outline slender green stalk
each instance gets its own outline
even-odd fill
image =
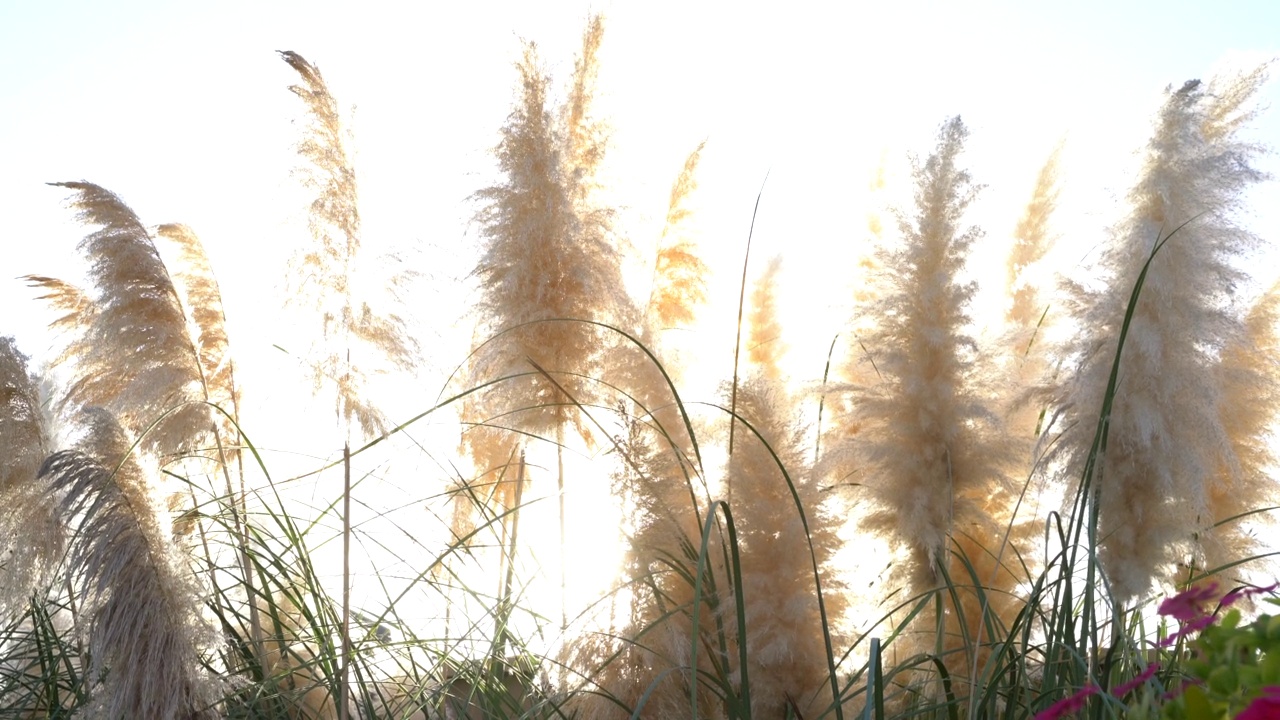
[[[753,212],[744,254],[742,278],[740,285],[740,294],[738,308],[737,327],[734,350],[733,376],[731,387],[730,412],[735,414],[737,403],[737,394],[739,374],[739,362],[742,340],[742,334],[745,305],[748,269],[755,222],[757,218],[760,201],[763,194],[764,186],[768,179],[767,172],[753,206]],[[728,452],[731,457],[733,451],[735,428],[735,423],[731,422],[729,431]],[[728,497],[732,502],[732,494]]]

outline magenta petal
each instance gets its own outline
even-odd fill
[[[1280,720],[1280,687],[1274,686],[1263,687],[1263,694],[1254,700],[1242,711],[1236,716],[1236,720]]]
[[[1179,630],[1158,643],[1158,647],[1169,647],[1182,638],[1204,629],[1213,623],[1215,619],[1213,616],[1203,616],[1201,617],[1184,623]]]
[[[1112,693],[1116,698],[1121,698],[1150,679],[1160,667],[1158,663],[1149,663],[1140,674],[1129,681],[1115,688]]]
[[[1186,622],[1198,619],[1205,615],[1204,605],[1215,598],[1218,587],[1216,581],[1205,585],[1191,588],[1171,597],[1164,599],[1158,609],[1158,614],[1164,616],[1170,616],[1181,622]]]
[[[1099,692],[1098,687],[1090,685],[1083,688],[1069,697],[1059,701],[1035,716],[1035,720],[1055,720],[1079,710],[1085,705],[1088,697]]]
[[[1223,607],[1227,607],[1236,602],[1240,599],[1274,591],[1280,584],[1280,583],[1273,583],[1272,585],[1264,587],[1253,586],[1240,588],[1231,591],[1224,597],[1221,603]]]

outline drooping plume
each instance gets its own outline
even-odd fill
[[[64,523],[74,523],[68,554],[71,576],[77,580],[77,601],[91,665],[84,671],[91,680],[89,712],[97,718],[219,718],[215,704],[220,695],[216,680],[202,667],[201,653],[217,643],[216,632],[201,618],[202,596],[187,565],[171,539],[167,523],[160,522],[161,508],[123,430],[106,410],[90,409],[84,413],[86,436],[79,449],[56,452],[45,461],[38,476],[45,485],[45,502],[54,504]]]
[[[46,573],[58,558],[62,544],[62,528],[41,498],[46,492],[36,481],[39,468],[49,451],[49,437],[36,381],[28,372],[24,355],[18,351],[12,338],[0,336],[0,448],[4,449],[0,457],[0,525],[0,622],[9,620],[12,613],[26,604],[31,594],[46,578]]]
[[[129,433],[140,436],[143,448],[168,457],[195,446],[211,429],[208,408],[203,405],[202,374],[196,347],[188,333],[187,319],[171,278],[145,226],[115,194],[88,182],[55,183],[76,192],[71,202],[82,222],[99,227],[78,246],[90,261],[90,276],[98,292],[90,305],[86,295],[60,281],[32,276],[28,281],[51,291],[46,297],[58,309],[68,312],[53,325],[76,332],[61,360],[74,360],[76,378],[63,399],[63,407],[102,406],[116,415]]]
[[[342,574],[341,655],[338,707],[343,720],[347,719],[352,657],[350,614],[351,477],[350,444],[356,428],[365,438],[388,431],[390,423],[368,395],[368,377],[393,369],[409,370],[417,363],[417,348],[408,332],[405,317],[387,309],[399,305],[394,289],[403,282],[404,274],[395,271],[395,260],[384,260],[382,285],[359,285],[366,273],[359,265],[361,240],[356,179],[337,105],[318,69],[297,53],[282,50],[281,57],[301,76],[302,84],[288,88],[302,100],[310,118],[310,125],[297,150],[306,162],[303,171],[307,186],[317,193],[310,206],[309,219],[312,242],[293,255],[288,300],[320,314],[320,336],[311,342],[304,361],[310,367],[314,393],[332,393],[336,419],[343,437],[344,477],[341,497],[343,570]],[[375,309],[371,293],[360,292],[360,287],[377,287],[389,292],[391,303]]]
[[[355,424],[366,437],[385,431],[388,421],[370,399],[366,387],[368,377],[386,369],[409,369],[414,365],[417,351],[400,314],[375,307],[371,297],[362,297],[353,281],[361,271],[357,266],[361,244],[356,178],[347,147],[347,138],[336,103],[318,69],[299,54],[286,50],[279,54],[301,76],[303,83],[288,88],[303,101],[311,121],[297,152],[308,162],[303,170],[307,186],[317,193],[310,206],[309,222],[313,243],[296,253],[291,264],[289,302],[320,313],[320,337],[307,355],[315,392],[332,392],[339,421],[349,428]]]
[[[29,286],[45,290],[46,294],[40,295],[35,299],[46,301],[54,310],[63,314],[50,323],[49,328],[68,337],[61,338],[64,347],[50,364],[58,366],[84,353],[86,340],[83,330],[92,326],[97,309],[92,298],[81,288],[56,278],[34,275],[22,276]]]
[[[1116,597],[1124,603],[1147,594],[1155,584],[1173,582],[1180,564],[1202,565],[1205,543],[1194,538],[1214,535],[1213,488],[1223,482],[1221,468],[1238,480],[1241,464],[1235,454],[1252,441],[1258,424],[1229,419],[1238,409],[1225,407],[1227,395],[1257,385],[1252,372],[1242,373],[1234,348],[1244,330],[1233,300],[1245,277],[1234,259],[1258,245],[1258,238],[1236,222],[1245,189],[1265,176],[1252,165],[1260,149],[1238,138],[1235,130],[1251,115],[1246,105],[1265,80],[1265,67],[1249,72],[1169,89],[1147,149],[1142,174],[1128,196],[1129,214],[1111,229],[1111,241],[1101,260],[1105,280],[1100,290],[1070,285],[1076,320],[1083,331],[1067,350],[1078,362],[1074,375],[1059,384],[1058,456],[1067,478],[1078,481],[1091,453],[1116,353],[1120,352],[1119,381],[1109,415],[1104,448],[1091,481],[1100,513],[1101,560]],[[1117,345],[1132,293],[1145,266],[1146,273],[1122,349]],[[1223,376],[1245,380],[1229,392]],[[1226,363],[1235,369],[1219,372],[1220,354]],[[1240,497],[1245,507],[1262,499]]]
[[[235,382],[234,365],[230,350],[222,298],[217,281],[202,244],[193,229],[181,224],[164,224],[157,227],[157,235],[175,243],[180,251],[181,269],[175,275],[184,295],[199,357],[205,398],[219,407],[233,419],[238,415],[239,392]],[[218,412],[216,419],[221,429],[219,442],[235,446],[237,432],[227,415]],[[226,447],[227,451],[234,452],[233,447]]]

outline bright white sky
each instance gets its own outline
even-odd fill
[[[1013,2],[768,3],[768,9],[692,2],[423,3],[249,2],[0,2],[0,203],[5,216],[6,270],[0,280],[0,333],[15,335],[26,353],[41,356],[50,340],[40,327],[48,318],[24,285],[9,278],[32,273],[79,279],[74,247],[84,231],[68,221],[64,192],[44,182],[87,179],[119,194],[146,223],[184,222],[202,237],[222,285],[252,416],[245,421],[268,445],[322,455],[330,452],[277,429],[298,426],[297,417],[271,417],[271,408],[297,408],[305,392],[277,374],[291,367],[271,345],[288,336],[278,312],[285,260],[306,238],[303,201],[293,177],[300,102],[284,88],[297,78],[274,51],[295,50],[320,67],[339,103],[353,107],[365,244],[418,243],[431,285],[418,299],[430,369],[387,401],[399,418],[430,406],[447,371],[463,360],[470,329],[449,330],[467,308],[458,288],[473,262],[470,194],[492,180],[491,148],[512,104],[521,37],[535,40],[558,89],[565,85],[589,11],[603,10],[607,21],[596,108],[615,128],[605,171],[622,209],[622,228],[640,255],[653,251],[672,181],[689,151],[707,138],[698,197],[700,235],[720,273],[709,333],[729,337],[744,244],[757,191],[769,173],[756,230],[753,268],[780,252],[787,260],[781,291],[793,332],[791,359],[798,377],[819,378],[832,334],[839,331],[850,290],[841,282],[865,231],[867,183],[881,156],[899,168],[907,150],[928,151],[939,122],[960,113],[972,131],[966,165],[987,188],[972,216],[998,246],[1011,232],[1040,164],[1065,136],[1064,257],[1079,260],[1114,214],[1110,199],[1126,191],[1134,151],[1142,146],[1163,86],[1208,75],[1214,63],[1233,52],[1276,54],[1280,35],[1280,4],[1256,2]],[[1274,183],[1259,192],[1254,228],[1266,238],[1280,238]],[[1258,140],[1280,140],[1280,116],[1270,113],[1255,126]],[[730,373],[731,345],[722,342],[717,376]],[[1277,82],[1265,91],[1269,104],[1280,98]]]

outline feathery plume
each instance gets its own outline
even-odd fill
[[[1011,301],[1004,316],[1009,358],[1007,373],[1009,387],[1032,388],[1028,391],[1008,393],[1007,426],[1014,440],[1024,445],[1030,454],[1041,430],[1045,411],[1042,394],[1037,388],[1046,382],[1044,377],[1049,367],[1050,344],[1044,340],[1044,332],[1051,324],[1051,317],[1036,277],[1036,270],[1056,237],[1052,229],[1053,216],[1057,209],[1060,191],[1059,166],[1063,145],[1059,143],[1039,171],[1031,198],[1014,231],[1014,243],[1007,260],[1007,293]]]
[[[98,718],[216,718],[219,687],[201,666],[201,652],[217,643],[216,634],[200,615],[201,594],[160,517],[161,509],[121,427],[107,411],[93,408],[85,411],[87,434],[79,449],[56,452],[45,461],[38,476],[47,486],[47,502],[55,502],[63,520],[76,523],[69,545],[69,567],[78,587],[82,622],[86,630],[90,664],[85,673],[96,684],[91,689],[90,711]]]
[[[916,204],[912,215],[899,214],[900,245],[881,251],[885,287],[872,308],[877,321],[865,341],[875,360],[883,381],[861,393],[858,413],[864,423],[856,451],[867,478],[871,508],[863,527],[886,534],[908,547],[912,567],[911,586],[917,591],[935,587],[938,565],[946,560],[953,529],[989,519],[986,507],[992,492],[1006,489],[1005,464],[1008,459],[982,379],[976,341],[965,333],[974,285],[956,280],[970,246],[982,234],[978,228],[961,228],[962,214],[979,189],[956,163],[968,131],[957,116],[942,126],[936,151],[922,165],[915,162]]]
[[[501,384],[499,397],[489,396],[491,413],[519,409],[512,421],[528,432],[543,433],[567,421],[572,414],[563,394],[531,368],[530,360],[550,371],[570,394],[580,400],[590,397],[591,384],[581,378],[559,374],[568,372],[589,375],[599,355],[600,334],[591,327],[562,319],[612,321],[627,312],[628,301],[621,276],[619,255],[612,242],[608,212],[588,208],[578,196],[574,155],[548,107],[548,78],[542,74],[533,45],[528,45],[519,66],[521,95],[504,128],[496,153],[504,181],[474,194],[482,205],[475,219],[481,229],[482,253],[475,270],[483,291],[478,306],[480,326],[495,337],[478,352],[471,375],[479,381],[510,377]]]
[[[777,280],[782,264],[782,256],[772,257],[765,270],[757,279],[752,290],[748,340],[748,359],[765,378],[775,381],[782,380],[781,360],[786,347],[782,340],[782,327],[778,313],[776,293]]]
[[[784,717],[793,702],[802,717],[819,717],[833,705],[823,626],[843,612],[842,596],[829,568],[839,544],[834,522],[808,469],[802,431],[791,418],[793,402],[768,374],[757,374],[739,386],[737,413],[757,431],[742,431],[727,465],[727,479],[737,503],[734,513],[741,556],[746,632],[738,632],[735,618],[726,617],[730,637],[746,643],[753,711],[765,717]],[[826,619],[820,612],[814,573],[815,564],[823,578]],[[801,520],[784,468],[804,509],[807,523]]]
[[[12,337],[0,336],[0,448],[4,449],[0,462],[0,507],[5,509],[0,515],[0,621],[6,620],[29,600],[31,592],[44,583],[50,564],[56,561],[61,551],[62,529],[42,499],[43,489],[35,482],[41,464],[49,449],[49,437],[35,379],[27,371],[27,359],[17,348]]]
[[[652,423],[667,439],[663,445],[682,458],[686,473],[691,472],[694,449],[679,406],[673,394],[671,384],[680,382],[681,361],[678,350],[664,340],[663,331],[691,323],[694,319],[697,307],[706,301],[706,279],[710,269],[699,255],[689,227],[692,211],[689,205],[690,196],[696,188],[696,171],[705,140],[687,158],[671,189],[666,219],[654,263],[649,296],[640,322],[639,338],[661,364],[661,368],[634,345],[624,343],[605,361],[617,383],[631,393],[638,406],[631,411],[650,418]]]
[[[906,562],[894,570],[912,597],[938,589],[949,578],[942,618],[923,613],[917,622],[931,631],[907,638],[933,649],[933,623],[943,625],[943,649],[953,677],[968,678],[986,659],[983,633],[988,618],[1014,609],[1013,543],[1018,539],[1010,532],[1017,496],[1012,479],[1017,449],[1001,428],[992,368],[966,329],[970,325],[969,306],[976,286],[958,280],[971,245],[983,235],[977,227],[963,227],[963,214],[980,189],[957,163],[968,132],[958,116],[942,124],[936,148],[923,164],[913,160],[915,204],[910,212],[898,212],[900,243],[880,248],[881,283],[869,311],[873,322],[863,341],[875,363],[878,382],[853,392],[854,422],[859,428],[834,451],[833,464],[846,463],[856,468],[865,490],[861,529],[881,536],[906,552]]]
[[[1258,536],[1275,537],[1273,533],[1251,533],[1248,525],[1260,522],[1274,528],[1269,514],[1245,516],[1262,508],[1280,505],[1280,495],[1273,475],[1275,456],[1268,435],[1280,413],[1280,338],[1280,284],[1276,284],[1259,299],[1245,319],[1243,334],[1233,339],[1223,352],[1214,374],[1222,389],[1220,413],[1231,450],[1207,485],[1209,519],[1214,525],[1200,537],[1205,549],[1204,568],[1209,573],[1264,554],[1267,549]],[[1246,568],[1225,570],[1237,576]]]
[[[102,406],[116,415],[130,433],[141,436],[143,449],[168,457],[191,448],[211,429],[207,407],[195,401],[202,399],[200,362],[187,330],[187,320],[169,274],[147,230],[129,207],[117,195],[88,182],[53,183],[76,192],[71,202],[82,222],[100,227],[81,242],[79,248],[90,260],[90,274],[98,293],[91,307],[83,295],[62,282],[30,275],[28,281],[51,291],[45,297],[68,314],[54,323],[56,328],[78,323],[79,336],[69,343],[68,352],[74,348],[77,380],[66,391],[63,406]]]
[[[234,364],[230,353],[225,314],[219,286],[202,244],[194,230],[183,224],[162,224],[157,229],[156,234],[177,244],[183,268],[174,275],[185,294],[185,305],[194,328],[191,334],[195,339],[201,369],[205,399],[221,408],[233,418],[238,416],[239,395],[234,376]],[[221,441],[225,443],[234,442],[237,432],[225,415],[218,414]],[[227,453],[235,452],[235,447],[227,447]]]
[[[625,289],[612,230],[613,211],[595,204],[593,176],[603,153],[596,124],[589,119],[602,21],[596,15],[588,27],[566,109],[557,116],[548,105],[548,82],[530,42],[517,66],[521,82],[520,96],[503,129],[495,152],[503,181],[476,193],[482,250],[474,272],[481,284],[481,298],[477,305],[479,329],[490,337],[472,356],[471,383],[500,382],[464,407],[464,413],[486,424],[499,417],[501,425],[536,436],[554,433],[557,454],[563,452],[565,426],[572,421],[583,438],[590,437],[575,404],[591,402],[599,386],[590,378],[597,376],[608,338],[600,329],[581,321],[613,323],[634,313]],[[483,432],[464,435],[463,444],[473,458],[509,456],[513,444]],[[558,461],[559,510],[561,529],[561,566],[564,571],[564,464]],[[567,614],[562,571],[562,625],[567,625]]]
[[[176,275],[191,323],[190,334],[194,339],[199,361],[204,400],[220,408],[221,412],[211,412],[213,422],[214,458],[224,475],[227,502],[231,503],[232,517],[245,585],[252,598],[255,584],[242,518],[246,510],[245,482],[239,437],[239,391],[236,385],[221,291],[202,243],[192,229],[183,224],[162,224],[155,233],[177,245],[182,269]],[[251,624],[256,631],[261,627],[256,604],[250,604]],[[238,495],[232,484],[231,469],[234,465],[241,484]]]
[[[1212,534],[1211,488],[1221,466],[1239,472],[1234,453],[1250,439],[1231,436],[1224,422],[1236,409],[1226,409],[1218,357],[1243,331],[1229,301],[1246,276],[1232,261],[1260,240],[1234,220],[1245,189],[1265,176],[1251,164],[1260,148],[1236,138],[1235,132],[1249,115],[1246,102],[1259,90],[1267,74],[1256,70],[1203,82],[1191,81],[1176,91],[1169,87],[1147,150],[1142,175],[1127,197],[1132,212],[1111,229],[1111,243],[1101,260],[1106,273],[1104,285],[1096,291],[1077,285],[1068,286],[1082,333],[1066,349],[1079,362],[1074,375],[1057,384],[1062,428],[1055,455],[1067,478],[1078,478],[1089,459],[1113,363],[1119,350],[1119,382],[1107,422],[1109,430],[1091,482],[1100,514],[1100,557],[1116,598],[1124,603],[1145,595],[1156,582],[1172,583],[1177,565],[1203,561],[1203,543],[1194,539]],[[1122,349],[1116,348],[1130,296],[1145,266],[1146,273]],[[1256,431],[1246,422],[1232,431]],[[1245,506],[1261,498],[1239,498]]]
[[[1031,335],[1038,327],[1045,310],[1037,287],[1027,278],[1027,270],[1044,257],[1055,238],[1051,230],[1051,220],[1057,208],[1060,192],[1058,177],[1062,144],[1056,147],[1038,173],[1032,196],[1014,231],[1014,245],[1007,262],[1007,286],[1012,301],[1006,312],[1006,321],[1019,332],[1017,350],[1024,351],[1033,339],[1021,335]]]
[[[298,280],[289,300],[320,310],[321,336],[310,348],[314,392],[331,383],[334,388],[335,412],[343,432],[344,481],[342,495],[342,540],[343,552],[341,633],[342,639],[338,708],[342,720],[349,716],[351,649],[350,634],[350,591],[351,487],[350,442],[353,424],[366,436],[386,432],[389,422],[365,394],[366,379],[382,362],[406,371],[415,365],[416,349],[407,332],[405,319],[395,314],[379,314],[352,289],[361,241],[355,173],[347,151],[337,105],[318,69],[297,53],[282,50],[281,56],[302,78],[303,84],[288,88],[303,101],[312,122],[297,151],[308,162],[305,168],[307,186],[318,191],[308,214],[313,243],[294,255],[292,277]]]
[[[383,432],[389,427],[384,415],[365,395],[366,378],[384,362],[399,370],[413,367],[417,350],[407,331],[405,319],[394,313],[377,313],[367,300],[358,297],[351,284],[361,244],[356,179],[337,105],[318,69],[297,53],[282,50],[281,57],[301,76],[303,83],[288,88],[304,102],[312,121],[297,151],[308,162],[304,169],[306,185],[318,192],[310,206],[310,230],[315,243],[299,251],[292,260],[290,303],[320,310],[321,338],[310,351],[314,390],[333,386],[337,417],[348,429],[354,424],[367,436]]]
[[[651,289],[642,324],[642,335],[647,344],[656,340],[658,331],[690,323],[694,318],[694,309],[706,301],[706,278],[709,267],[697,253],[693,240],[686,231],[691,211],[688,206],[690,197],[696,188],[696,171],[706,142],[702,141],[687,158],[683,167],[672,187],[663,231],[654,265]]]

